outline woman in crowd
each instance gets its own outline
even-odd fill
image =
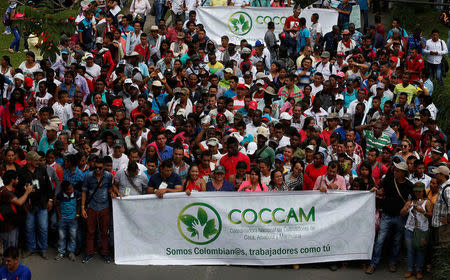
[[[36,62],[35,58],[35,54],[32,52],[27,52],[26,55],[26,60],[21,63],[19,67],[19,69],[21,69],[22,70],[25,77],[32,77],[34,72],[39,69],[40,69],[40,67],[39,63]]]
[[[303,180],[303,172],[304,168],[303,164],[298,158],[294,158],[291,163],[292,167],[291,166],[291,171],[285,174],[285,180],[287,187],[288,185],[288,190],[294,191],[295,190],[302,190]]]
[[[191,165],[187,173],[187,177],[186,178],[182,183],[183,188],[187,195],[191,195],[191,192],[200,191],[206,191],[206,183],[203,179],[199,177],[199,170],[198,165],[194,164],[195,165]]]
[[[261,180],[261,173],[259,167],[255,167],[250,170],[249,176],[249,180],[244,181],[240,186],[238,190],[239,191],[259,192],[260,191],[268,191],[268,190],[267,186],[262,183]]]
[[[281,170],[276,169],[271,172],[271,180],[269,185],[268,188],[271,191],[288,191],[290,190],[284,179],[284,176]]]

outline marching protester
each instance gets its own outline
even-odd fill
[[[83,264],[93,259],[97,244],[104,263],[112,263],[112,203],[146,194],[163,204],[177,195],[190,200],[202,196],[201,192],[225,191],[254,198],[283,195],[285,191],[311,192],[322,198],[337,193],[373,192],[376,197],[376,214],[379,218],[375,235],[372,260],[364,273],[373,274],[382,260],[384,246],[390,251],[388,270],[395,273],[404,241],[408,263],[405,277],[423,278],[433,246],[447,246],[450,242],[450,198],[447,137],[439,113],[444,105],[434,95],[446,78],[443,63],[448,50],[436,28],[429,34],[415,33],[409,37],[396,18],[392,23],[393,29],[386,33],[379,18],[371,25],[367,12],[370,1],[357,1],[364,18],[363,27],[357,31],[351,15],[353,0],[331,1],[322,7],[333,8],[337,21],[331,23],[315,12],[306,18],[304,10],[296,6],[283,23],[264,20],[264,31],[257,40],[228,34],[216,35],[198,12],[198,6],[235,6],[229,9],[291,6],[291,1],[162,1],[132,0],[129,13],[115,0],[105,6],[95,3],[81,7],[75,33],[65,34],[55,60],[45,56],[38,62],[37,53],[26,52],[26,59],[21,65],[11,65],[12,57],[4,56],[0,64],[0,134],[1,156],[0,173],[3,183],[0,193],[0,207],[18,207],[22,216],[8,213],[0,225],[6,268],[0,271],[0,277],[26,279],[32,278],[28,270],[19,264],[17,246],[24,248],[24,258],[36,253],[48,260],[48,245],[57,244],[56,260],[77,260],[77,251],[84,249]],[[22,16],[13,4],[7,26],[15,38],[9,50],[13,56],[19,50],[22,31],[17,23]],[[252,28],[243,16],[228,23],[238,31],[247,31]],[[144,25],[151,10],[156,16],[155,26]],[[416,246],[414,234],[421,234],[422,243]],[[169,9],[172,23],[163,17]],[[49,232],[59,230],[56,237],[49,236]],[[331,265],[335,271],[341,263]]]

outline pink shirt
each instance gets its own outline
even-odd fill
[[[327,174],[321,176],[319,176],[316,181],[314,185],[313,190],[318,190],[322,187],[326,187],[328,189],[332,189],[328,186],[333,183],[337,185],[338,186],[338,190],[347,190],[346,187],[346,183],[345,178],[339,175],[336,175],[336,177],[333,181],[328,183],[326,178]]]
[[[254,191],[258,192],[263,191],[268,191],[268,189],[266,185],[262,183],[261,184],[262,188],[259,186],[256,187]],[[248,180],[249,181],[245,181],[241,184],[239,189],[237,190],[240,191],[244,188],[248,186],[251,186],[251,182]],[[253,191],[250,189],[246,189],[243,191]]]

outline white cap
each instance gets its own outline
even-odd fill
[[[253,155],[257,149],[257,143],[253,142],[250,142],[248,145],[246,151],[247,149],[247,154],[249,155]]]
[[[211,117],[208,115],[206,115],[206,116],[202,118],[201,123],[202,124],[207,124],[211,123]]]
[[[125,78],[124,84],[132,84],[133,83],[132,79],[128,78],[126,80]]]
[[[167,130],[175,134],[176,132],[176,128],[172,126],[169,126],[165,128]]]
[[[17,73],[16,75],[15,73],[14,79],[18,79],[24,81],[24,75],[21,73]]]
[[[335,99],[336,100],[344,100],[344,96],[341,94],[336,94]]]
[[[86,54],[85,55],[85,60],[89,58],[93,58],[93,57],[92,53],[88,53]]]
[[[280,118],[278,119],[283,120],[292,120],[292,116],[287,112],[284,112],[280,114]]]
[[[133,83],[132,82],[131,87],[133,87],[139,90],[139,86],[137,84]]]

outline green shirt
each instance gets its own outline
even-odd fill
[[[373,148],[377,149],[380,153],[381,153],[384,146],[391,144],[391,140],[390,139],[387,135],[383,134],[378,138],[375,137],[373,131],[367,131],[367,129],[364,133],[366,140],[366,155],[367,155],[369,150]]]
[[[273,165],[275,157],[275,151],[270,147],[266,146],[260,150],[259,149],[255,151],[254,155],[259,158],[264,159],[268,158],[270,161],[271,165]]]

